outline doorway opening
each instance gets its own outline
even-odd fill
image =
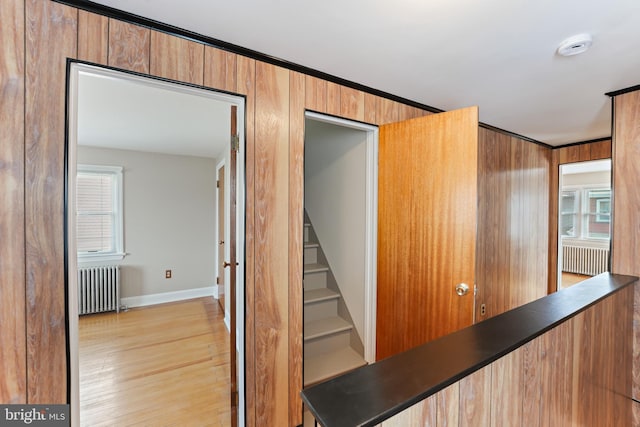
[[[85,296],[77,270],[79,266],[103,267],[108,264],[118,277],[115,294],[97,282],[92,291],[97,299],[114,298],[110,323],[118,325],[119,320],[154,307],[194,307],[206,330],[218,305],[214,300],[217,275],[226,275],[225,285],[228,289],[235,278],[236,305],[226,303],[232,320],[226,324],[235,326],[221,343],[205,341],[197,345],[198,338],[176,336],[158,347],[170,347],[174,342],[183,344],[173,357],[189,351],[206,356],[217,344],[231,346],[219,360],[227,360],[223,372],[231,372],[224,401],[203,405],[208,408],[233,414],[232,400],[238,402],[236,425],[244,425],[244,342],[244,208],[244,98],[203,88],[69,60],[68,73],[67,114],[68,119],[66,189],[66,263],[68,300],[71,416],[73,425],[93,425],[100,420],[82,418],[80,411],[81,393],[79,342],[79,305]],[[151,401],[145,409],[132,405],[126,396],[109,396],[110,420],[118,413],[118,404],[128,404],[129,417],[144,412],[161,418],[161,409],[183,411],[183,421],[190,421],[189,398],[180,403],[173,397],[168,405],[153,400],[155,393],[190,376],[180,374],[179,369],[198,370],[197,358],[189,362],[175,361],[171,367],[161,366],[165,353],[154,353],[152,358],[143,357],[148,369],[128,375],[128,379],[150,381]],[[78,163],[96,166],[118,166],[122,176],[121,202],[116,209],[106,208],[114,195],[107,190],[86,212],[81,225],[78,208]],[[237,208],[235,221],[227,221],[221,236],[216,225],[216,177],[218,164],[232,165],[237,158],[236,167],[225,167],[223,188],[226,217],[232,200]],[[235,235],[236,254],[223,249],[235,263],[226,263],[223,274],[217,266],[219,241]],[[77,244],[81,226],[91,225],[100,238],[83,249]],[[144,352],[145,328],[130,327],[132,353]],[[107,367],[97,378],[115,383],[123,377],[123,371],[114,372]],[[111,239],[114,218],[121,216],[122,238]],[[159,376],[174,371],[175,381],[163,381]],[[115,353],[106,345],[104,349],[105,362]],[[237,396],[233,396],[234,372],[237,372]],[[190,375],[197,383],[207,376],[203,374]],[[164,329],[188,317],[180,315]],[[88,316],[101,316],[99,309],[88,312]],[[160,331],[162,337],[162,320],[153,320]],[[111,241],[121,242],[116,251]],[[220,334],[224,327],[212,326]],[[125,358],[129,352],[121,352],[118,357]],[[133,310],[116,312],[125,307]],[[205,303],[188,305],[189,301]],[[213,359],[200,356],[201,361]]]
[[[611,213],[611,159],[581,162],[560,165],[559,183],[558,252],[558,266],[557,289],[562,289],[610,269],[610,235]]]
[[[376,318],[377,177],[377,157],[378,129],[374,126],[307,111],[305,115],[305,187],[304,194],[305,220],[304,279],[304,386],[341,374],[375,360]]]

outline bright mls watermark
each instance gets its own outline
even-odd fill
[[[45,427],[70,427],[70,416],[69,405],[21,405],[0,405],[0,427],[28,426]]]

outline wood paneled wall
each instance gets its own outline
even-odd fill
[[[302,385],[302,270],[304,109],[309,109],[375,124],[411,118],[428,112],[376,96],[197,43],[46,0],[6,0],[0,6],[4,22],[12,22],[0,29],[2,44],[0,60],[2,96],[0,102],[3,124],[0,176],[2,188],[0,256],[0,297],[14,307],[1,316],[0,357],[4,375],[0,381],[0,398],[3,402],[26,403],[63,403],[67,398],[64,268],[64,168],[66,59],[75,58],[126,70],[193,83],[246,96],[246,229],[247,425],[299,425],[302,420],[302,405],[299,395]],[[290,258],[280,256],[285,251]]]
[[[631,348],[633,287],[627,287],[586,310],[498,360],[382,423],[382,427],[423,425],[427,426],[509,426],[517,427],[568,426],[601,426],[622,427],[631,425],[631,408],[628,397],[631,387],[631,379],[628,374],[631,364]]]
[[[551,149],[487,129],[481,128],[479,133],[478,180],[478,213],[477,268],[476,278],[478,287],[476,299],[476,321],[481,321],[547,295],[548,233],[548,219],[546,215],[549,204],[549,173]],[[480,307],[484,303],[486,307],[486,314],[482,315]]]
[[[26,90],[25,119],[25,204],[26,250],[27,388],[29,403],[57,403],[67,401],[66,358],[64,271],[64,179],[65,103],[66,57],[76,57],[77,39],[77,10],[60,4],[36,0],[26,0],[26,40],[25,81]]]
[[[589,143],[554,149],[552,151],[550,175],[549,183],[550,187],[549,192],[550,196],[549,211],[549,231],[548,264],[548,294],[557,291],[558,257],[558,202],[559,180],[559,169],[562,164],[611,158],[611,140],[604,140],[597,142]]]
[[[64,167],[66,58],[75,58],[132,71],[199,84],[246,96],[246,316],[247,425],[296,425],[301,423],[302,408],[299,393],[302,386],[302,269],[304,109],[308,109],[374,124],[383,124],[431,114],[420,109],[181,38],[45,0],[4,0],[0,5],[4,25],[0,29],[0,81],[3,130],[0,148],[0,221],[0,299],[13,307],[0,314],[0,361],[4,374],[0,382],[0,399],[7,403],[63,403],[67,398],[64,267]]]
[[[640,91],[636,91],[617,96],[613,99],[614,107],[613,146],[613,197],[612,272],[627,274],[640,275],[640,218],[638,214],[640,207]],[[632,372],[633,386],[632,395],[635,400],[634,405],[634,426],[640,425],[640,370],[640,287],[636,285],[635,294],[633,344],[633,368]]]
[[[0,115],[3,130],[0,134],[0,301],[4,308],[0,313],[0,368],[5,380],[0,380],[0,402],[11,403],[25,403],[27,398],[26,366],[25,273],[25,223],[24,188],[24,129],[25,81],[24,70],[25,52],[24,48],[25,27],[24,4],[19,1],[3,1],[0,5],[0,14],[3,22],[0,29]]]

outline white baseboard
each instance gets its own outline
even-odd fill
[[[179,301],[196,298],[210,296],[214,296],[214,286],[206,287],[155,294],[121,298],[121,304],[127,306],[128,308],[145,306],[165,303]]]

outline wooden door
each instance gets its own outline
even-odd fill
[[[237,106],[231,106],[231,142],[229,172],[229,226],[230,232],[229,245],[230,261],[224,265],[230,267],[229,286],[230,336],[230,373],[231,425],[234,427],[238,425],[238,395],[237,372],[237,356],[236,335],[237,331],[236,322],[237,317],[236,292],[236,269],[237,265],[236,252],[236,241],[237,189],[236,185],[237,177],[236,167],[237,163],[237,155],[239,147],[239,137],[237,129]]]
[[[225,220],[225,176],[225,168],[223,165],[218,171],[217,181],[218,197],[218,249],[218,275],[216,281],[218,286],[219,304],[224,312],[225,307],[224,301],[225,277],[224,267],[225,253],[225,241],[224,239],[226,227]]]
[[[478,116],[477,106],[381,126],[379,140],[377,318],[377,359],[379,360],[473,324],[477,206]],[[457,296],[456,285],[466,283],[470,290],[463,296]]]

